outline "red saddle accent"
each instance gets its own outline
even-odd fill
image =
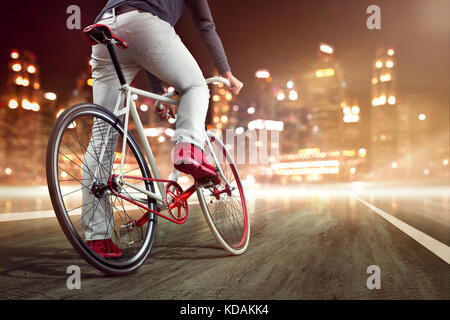
[[[112,43],[116,45],[122,49],[127,49],[129,46],[126,41],[114,35],[112,31],[108,26],[101,24],[95,24],[87,27],[82,31],[90,45],[105,44]]]

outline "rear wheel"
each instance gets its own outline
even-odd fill
[[[223,172],[229,183],[229,187],[223,179],[220,184],[213,187],[205,188],[198,188],[197,193],[201,207],[207,222],[214,235],[217,240],[225,250],[234,255],[239,255],[245,253],[249,244],[250,234],[250,220],[247,210],[244,192],[240,177],[235,164],[229,153],[223,143],[212,133],[208,131],[208,136],[211,142],[213,151],[216,156]],[[211,164],[215,164],[210,149],[206,147],[205,154]]]
[[[104,108],[90,104],[81,104],[69,108],[59,116],[49,139],[46,162],[48,187],[54,209],[59,222],[67,238],[80,255],[94,267],[110,275],[124,275],[132,272],[141,266],[149,254],[155,238],[157,217],[136,205],[126,201],[111,192],[109,181],[111,175],[120,173],[120,164],[124,131],[123,123],[112,113]],[[125,175],[141,178],[151,178],[150,171],[137,143],[128,131],[126,159],[124,169]],[[137,194],[132,188],[115,186],[116,191],[129,198],[137,199]],[[154,193],[153,182],[138,180],[134,180],[129,182]],[[144,215],[148,215],[148,222],[140,228],[128,227]],[[138,199],[151,209],[156,211],[156,203],[151,199]],[[98,241],[104,241],[105,245],[100,249],[93,250],[93,243],[98,244]]]

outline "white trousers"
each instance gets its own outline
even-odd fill
[[[204,77],[196,61],[185,46],[170,24],[149,13],[140,12],[136,10],[121,14],[98,22],[107,25],[115,35],[123,39],[129,44],[129,48],[125,50],[116,48],[117,56],[124,73],[127,83],[131,83],[142,67],[180,92],[181,98],[177,114],[176,134],[173,139],[177,143],[182,141],[194,144],[203,149],[205,141],[205,121],[209,103],[209,90]],[[93,76],[94,81],[93,88],[94,103],[113,111],[119,95],[120,84],[109,54],[107,48],[102,45],[93,46],[92,57]],[[85,231],[86,240],[97,240],[111,238],[114,225],[109,199],[98,200],[86,190],[83,193],[83,204],[88,204],[82,211],[82,220]],[[104,129],[100,124],[93,127],[91,144],[87,151],[94,155],[93,149],[101,151],[101,134]],[[98,164],[87,152],[83,180],[85,185],[93,184],[89,179],[89,172],[94,171]],[[107,168],[112,165],[105,160],[101,168]],[[107,149],[114,150],[115,146],[111,145]],[[100,202],[97,206],[91,207],[96,202]],[[105,179],[109,175],[105,172]]]
[[[170,24],[149,13],[140,12],[136,10],[103,20],[98,23],[108,25],[116,35],[126,41],[130,46],[127,50],[116,49],[117,55],[128,84],[132,81],[140,69],[144,68],[160,79],[172,86],[181,94],[181,98],[178,111],[178,117],[174,141],[177,143],[181,141],[192,143],[203,149],[205,140],[204,130],[205,126],[205,121],[209,103],[209,90],[201,70],[193,57]],[[92,53],[94,88],[94,103],[113,110],[119,94],[120,84],[106,47],[102,45],[95,45]]]

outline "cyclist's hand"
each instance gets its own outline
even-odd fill
[[[223,75],[223,77],[230,81],[231,87],[227,90],[230,90],[232,94],[237,95],[238,95],[243,87],[243,83],[235,77],[233,75],[231,72],[232,71],[229,71]]]
[[[172,105],[167,103],[161,102],[157,107],[155,111],[157,113],[161,120],[167,120],[170,118],[175,118],[175,107]],[[161,110],[160,111],[160,106],[163,106],[163,109]]]

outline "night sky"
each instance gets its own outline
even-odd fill
[[[375,49],[381,45],[395,47],[398,61],[399,98],[413,101],[414,105],[429,113],[430,119],[441,129],[448,128],[449,88],[449,29],[450,0],[396,0],[382,1],[350,0],[279,0],[275,1],[247,0],[209,0],[219,34],[224,44],[234,74],[246,83],[253,81],[254,72],[261,67],[271,70],[274,78],[287,76],[286,72],[297,72],[303,70],[313,60],[319,41],[325,41],[334,45],[337,57],[344,69],[344,75],[348,83],[350,94],[359,100],[362,105],[370,103],[370,81]],[[90,55],[90,48],[79,31],[66,29],[66,8],[74,3],[82,8],[82,27],[93,23],[94,18],[107,1],[103,0],[24,0],[20,1],[3,1],[0,16],[1,31],[0,54],[0,73],[2,86],[11,49],[29,49],[36,53],[41,70],[41,81],[43,89],[54,91],[63,96],[71,93],[75,85],[75,81]],[[180,36],[199,62],[206,76],[211,75],[212,64],[203,47],[190,20],[189,14],[185,14],[177,26]],[[373,31],[366,29],[366,8],[372,4],[380,5],[382,12],[382,30]],[[253,92],[249,89],[242,93],[243,99],[251,100]]]

